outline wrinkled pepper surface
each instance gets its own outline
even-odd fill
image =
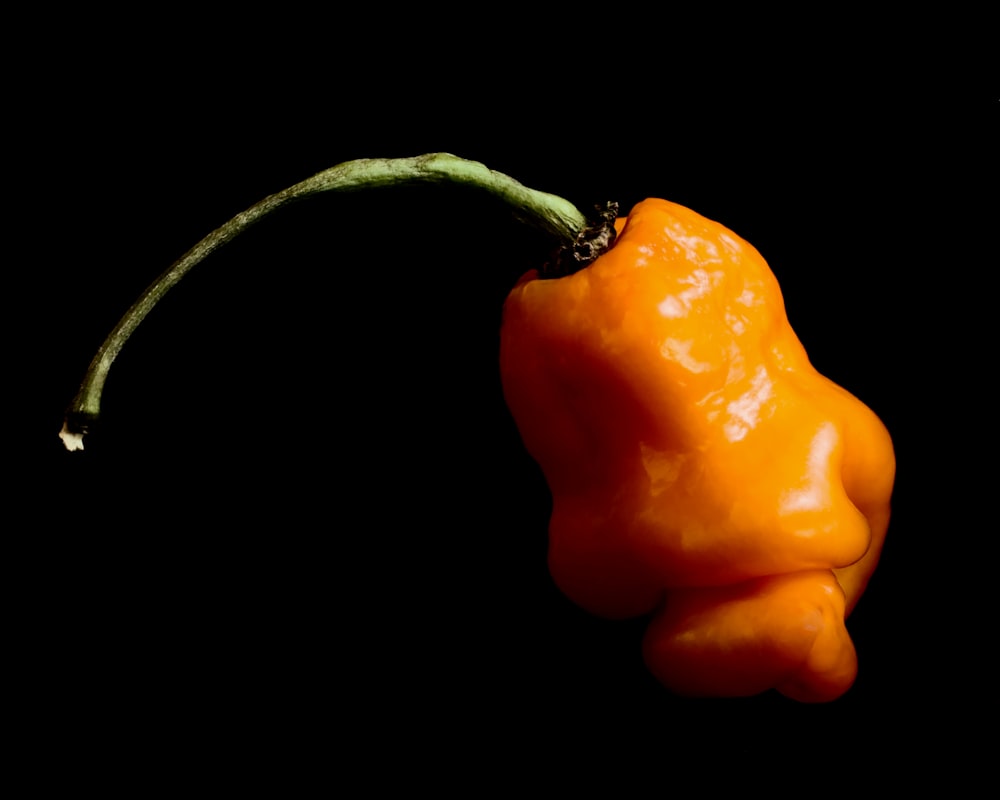
[[[565,277],[542,280],[535,271],[524,275],[505,302],[500,363],[505,396],[528,451],[539,463],[552,494],[548,563],[554,580],[569,598],[592,613],[613,618],[652,615],[642,647],[650,671],[673,692],[696,696],[749,696],[773,689],[804,702],[832,701],[855,681],[858,659],[844,623],[876,567],[889,521],[895,462],[889,433],[870,408],[815,370],[788,322],[778,282],[763,258],[751,245],[721,225],[677,204],[650,198],[615,223],[619,233],[612,247],[586,268]]]

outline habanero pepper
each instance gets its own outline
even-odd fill
[[[858,666],[845,622],[875,568],[887,529],[895,465],[890,435],[875,415],[852,395],[817,373],[788,323],[778,283],[758,251],[722,226],[667,200],[644,200],[612,228],[608,212],[596,226],[561,197],[527,188],[507,176],[444,152],[402,159],[362,159],[344,162],[265,198],[207,235],[151,283],[108,335],[94,356],[65,417],[60,437],[68,450],[82,450],[84,437],[99,418],[102,394],[112,364],[127,340],[163,296],[198,263],[276,209],[316,194],[416,183],[452,183],[486,191],[557,243],[556,278],[530,271],[520,279],[504,304],[499,358],[504,395],[528,451],[538,461],[554,498],[549,530],[549,567],[557,585],[582,608],[610,618],[651,615],[643,647],[646,662],[659,681],[680,694],[742,697],[774,688],[797,701],[832,701],[851,686]]]
[[[895,462],[889,434],[872,410],[815,370],[787,320],[779,285],[760,253],[734,233],[684,207],[659,199],[648,199],[615,225],[619,233],[611,248],[584,269],[553,280],[526,273],[505,301],[501,337],[501,368],[505,397],[527,449],[540,465],[553,496],[548,560],[554,581],[571,600],[595,614],[613,618],[653,615],[642,646],[648,668],[671,691],[694,696],[747,696],[774,688],[796,701],[832,701],[852,686],[857,670],[856,652],[844,624],[875,568],[888,526]]]

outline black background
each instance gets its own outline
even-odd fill
[[[12,633],[6,658],[20,668],[10,695],[28,710],[19,737],[42,780],[116,781],[124,763],[143,780],[172,780],[207,765],[215,780],[404,779],[445,784],[502,780],[544,763],[564,779],[655,770],[673,776],[707,763],[716,781],[738,760],[750,786],[798,765],[837,774],[872,768],[885,778],[940,769],[959,779],[982,762],[968,720],[992,716],[993,372],[991,281],[996,265],[996,83],[980,93],[981,63],[941,73],[933,54],[882,60],[876,40],[814,52],[811,42],[763,65],[755,45],[737,51],[711,37],[687,49],[651,28],[617,52],[577,35],[492,20],[443,34],[425,17],[388,29],[360,16],[326,29],[292,25],[246,37],[182,25],[168,36],[76,41],[71,19],[35,59],[60,65],[47,81],[19,89],[14,159],[19,202],[9,234],[18,290],[10,295],[14,365],[8,474]],[[56,436],[64,410],[101,339],[147,283],[206,233],[264,196],[347,159],[452,151],[585,207],[664,196],[722,222],[761,250],[782,284],[790,318],[818,369],[859,396],[887,422],[900,460],[892,525],[880,569],[849,623],[861,660],[857,684],[836,703],[809,707],[773,696],[696,702],[672,697],[645,672],[638,647],[645,622],[600,622],[574,607],[553,588],[544,565],[548,494],[504,407],[496,362],[501,304],[512,283],[544,255],[544,244],[491,200],[461,189],[426,187],[314,199],[274,215],[201,265],[149,317],[118,358],[104,393],[104,422],[82,453],[66,454]],[[704,57],[721,49],[734,58],[707,70]]]

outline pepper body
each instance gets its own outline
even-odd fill
[[[827,701],[844,693],[856,677],[856,657],[844,623],[875,568],[887,529],[895,463],[889,433],[870,408],[813,369],[787,318],[778,282],[760,254],[732,231],[677,204],[653,198],[637,205],[623,222],[613,246],[583,271],[548,281],[529,271],[505,302],[501,339],[501,371],[505,397],[526,447],[543,471],[554,500],[549,529],[549,565],[554,581],[577,605],[607,618],[653,615],[642,647],[648,667],[669,689],[687,695],[744,696],[774,688],[800,701]]]

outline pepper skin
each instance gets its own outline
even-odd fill
[[[814,369],[788,321],[778,283],[760,253],[734,233],[688,209],[660,199],[648,199],[615,225],[620,232],[612,247],[589,266],[569,276],[543,281],[535,271],[524,275],[506,300],[501,335],[501,369],[505,398],[527,449],[544,472],[554,502],[549,530],[549,565],[554,581],[569,598],[592,613],[613,619],[651,614],[642,650],[650,671],[674,693],[693,696],[749,696],[773,689],[802,702],[824,702],[840,697],[854,682],[858,663],[845,623],[875,568],[888,526],[895,464],[891,437],[873,411]]]

